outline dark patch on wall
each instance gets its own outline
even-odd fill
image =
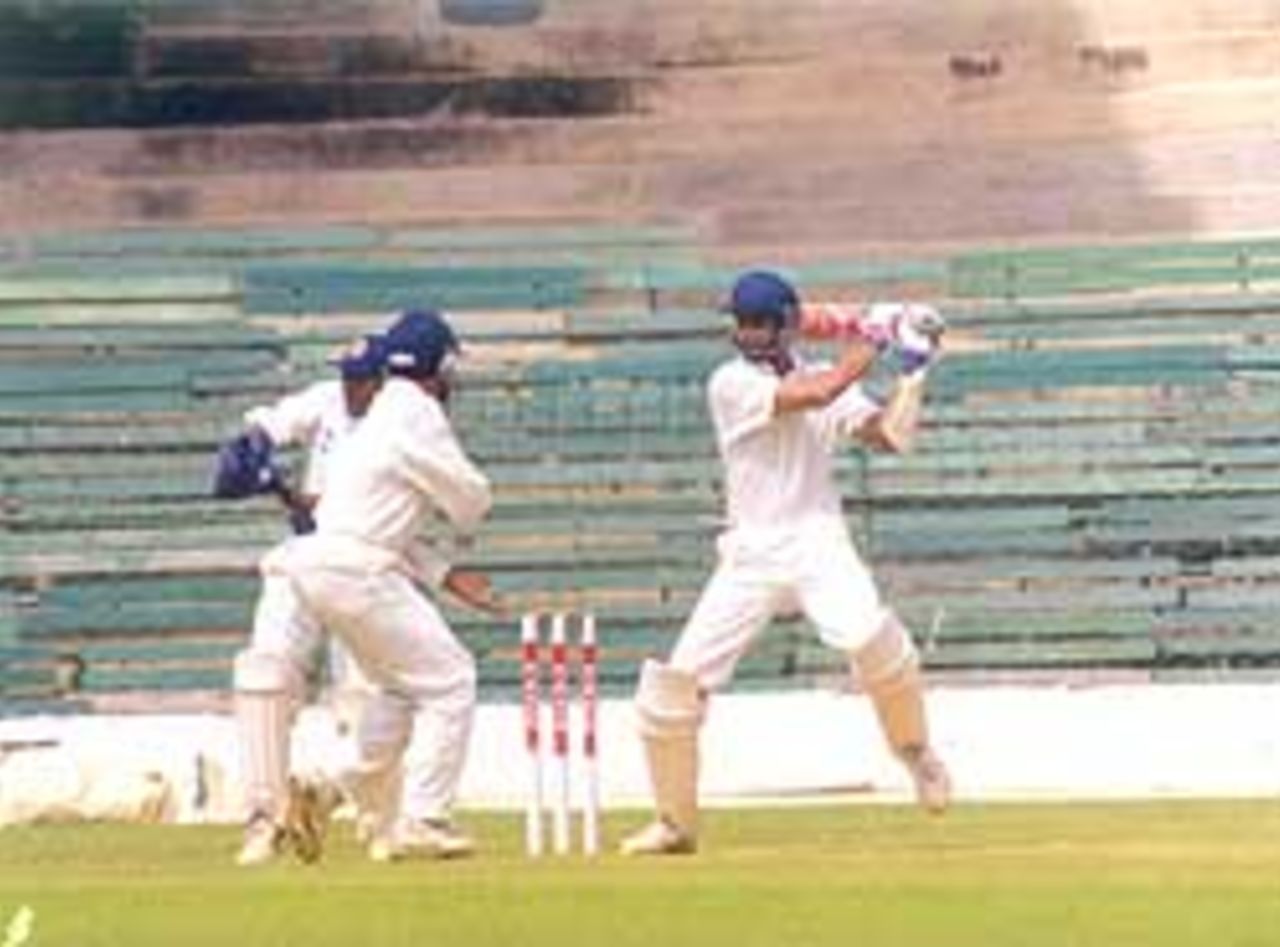
[[[633,105],[630,83],[626,80],[606,77],[580,78],[549,76],[483,79],[462,86],[454,103],[455,109],[463,113],[476,112],[497,117],[530,118],[555,118],[610,115],[630,111]]]
[[[980,52],[976,53],[954,53],[948,59],[948,68],[951,75],[955,78],[963,80],[978,79],[990,79],[1000,76],[1003,71],[1003,62],[999,54],[992,52]]]
[[[179,186],[167,187],[142,187],[128,190],[121,195],[122,212],[148,221],[161,222],[175,222],[190,218],[193,214],[194,200],[189,189]]]
[[[451,112],[513,118],[564,118],[602,116],[628,111],[633,103],[629,80],[606,77],[531,76],[444,81],[422,80],[271,80],[183,82],[139,85],[123,83],[11,83],[0,85],[0,127],[36,129],[110,127],[149,128],[271,123],[299,123],[423,116],[445,108]]]
[[[1150,64],[1147,50],[1139,46],[1125,46],[1111,47],[1088,44],[1079,47],[1077,51],[1078,60],[1084,67],[1098,70],[1109,75],[1117,75],[1129,72],[1142,72],[1147,70]]]
[[[443,83],[306,81],[268,80],[220,83],[194,82],[141,87],[130,98],[127,109],[119,118],[119,124],[135,127],[247,124],[271,122],[292,123],[395,116],[428,113],[444,105],[454,90]]]
[[[529,135],[528,129],[504,127],[497,124],[469,125],[435,122],[394,127],[375,125],[319,126],[313,129],[246,131],[229,135],[212,132],[207,134],[185,133],[150,135],[140,138],[121,166],[111,168],[111,173],[124,176],[292,170],[359,170],[456,166],[469,160],[495,161],[495,155],[516,151]]]
[[[281,75],[314,75],[319,77],[404,76],[427,71],[422,46],[414,37],[300,34],[288,36],[167,36],[150,38],[143,44],[139,70],[147,79],[182,78],[240,78]]]

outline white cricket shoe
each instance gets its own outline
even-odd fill
[[[695,835],[683,830],[664,818],[658,818],[641,829],[626,837],[621,843],[619,849],[621,854],[629,856],[642,855],[673,855],[694,853],[697,847]]]
[[[284,827],[288,842],[299,859],[306,863],[316,862],[322,857],[325,839],[332,814],[342,801],[341,794],[337,787],[327,782],[312,781],[291,777],[289,783],[289,796]]]
[[[399,844],[393,834],[388,831],[375,831],[368,835],[365,843],[368,858],[375,863],[388,863],[399,859],[402,854]]]
[[[463,858],[474,853],[475,842],[449,821],[442,819],[413,819],[402,821],[397,832],[397,844],[401,855],[420,856],[437,859]]]
[[[236,858],[236,864],[243,867],[252,867],[270,863],[281,855],[285,847],[286,835],[284,828],[276,823],[267,814],[255,813],[246,824],[242,846]]]
[[[367,811],[358,811],[355,817],[354,834],[357,845],[364,847],[370,860],[379,863],[385,863],[397,860],[403,855],[393,821],[389,820],[383,815]]]
[[[402,853],[395,829],[394,820],[389,818],[384,814],[364,810],[356,812],[354,824],[354,834],[357,845],[364,847],[370,860],[375,862],[384,863],[398,860]]]
[[[359,811],[355,815],[353,821],[353,833],[356,844],[363,847],[369,845],[377,834],[377,820],[371,813]]]
[[[904,754],[902,760],[913,782],[917,803],[930,814],[940,814],[946,811],[950,803],[952,789],[950,775],[944,763],[927,746]]]

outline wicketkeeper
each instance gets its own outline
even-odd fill
[[[241,865],[256,865],[270,860],[292,844],[303,858],[313,858],[316,846],[305,818],[310,806],[289,793],[290,732],[294,716],[306,698],[306,679],[325,642],[324,630],[302,609],[285,578],[264,567],[249,645],[236,656],[233,673],[234,703],[247,817],[244,842],[237,859]],[[314,530],[312,511],[325,485],[329,462],[338,448],[351,434],[367,410],[382,381],[384,354],[380,338],[371,335],[358,341],[334,361],[341,378],[318,382],[273,404],[252,408],[244,417],[245,429],[220,450],[213,493],[231,499],[273,492],[283,501],[294,533],[301,535]],[[309,452],[301,490],[289,486],[276,457],[276,448],[296,444],[307,446]]]
[[[916,434],[927,370],[938,349],[942,317],[928,306],[894,303],[871,306],[833,365],[805,365],[791,349],[803,315],[801,300],[789,282],[771,271],[751,271],[736,280],[728,307],[736,323],[733,339],[740,355],[716,369],[708,383],[709,407],[725,472],[728,527],[718,540],[718,563],[667,661],[644,663],[635,700],[656,808],[656,820],[622,841],[624,854],[692,853],[697,845],[698,738],[709,694],[729,681],[740,658],[773,616],[801,612],[815,625],[823,642],[845,653],[852,670],[871,699],[888,744],[912,778],[918,800],[928,811],[942,812],[951,796],[948,773],[930,745],[918,657],[906,628],[882,600],[846,529],[831,461],[833,449],[855,441],[876,450],[908,451]],[[896,349],[904,368],[884,403],[871,399],[857,384],[885,347]]]

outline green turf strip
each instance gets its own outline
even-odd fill
[[[877,806],[710,811],[706,816],[703,853],[675,860],[549,859],[533,864],[521,855],[516,817],[465,813],[483,851],[469,862],[374,865],[365,861],[341,825],[322,865],[242,870],[230,865],[238,834],[232,828],[43,827],[0,831],[0,925],[26,904],[35,914],[32,944],[117,945],[512,945],[827,945],[929,945],[933,947],[1023,947],[1027,945],[1272,946],[1280,929],[1280,801],[961,806],[943,819],[929,819],[908,808]],[[605,828],[614,840],[638,816],[612,813]]]

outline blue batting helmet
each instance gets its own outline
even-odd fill
[[[742,274],[735,281],[727,307],[736,319],[766,320],[780,327],[794,327],[798,321],[801,303],[797,292],[788,280],[775,272],[764,270],[752,270]]]
[[[386,360],[385,342],[380,335],[367,335],[355,341],[329,362],[338,369],[342,378],[349,381],[359,381],[376,379],[384,372]]]
[[[438,373],[447,356],[459,349],[458,339],[449,324],[440,313],[434,310],[408,310],[401,314],[384,335],[387,369],[389,373],[417,377],[429,377]]]

